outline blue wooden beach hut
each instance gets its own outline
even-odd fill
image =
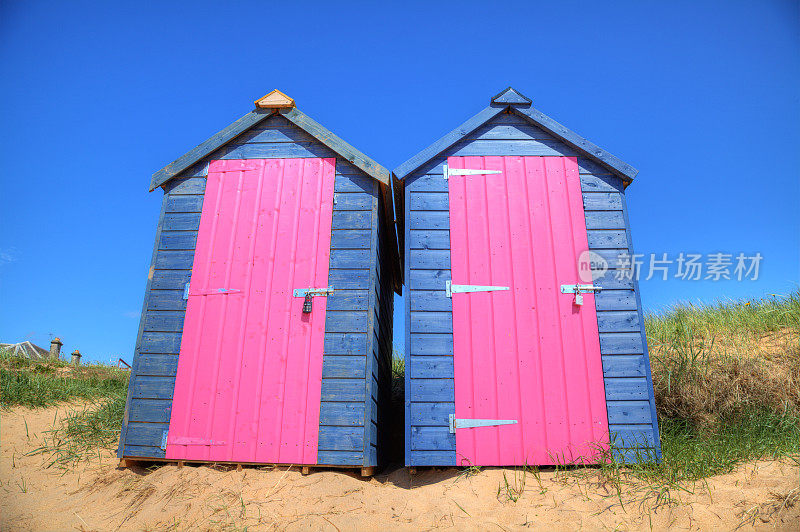
[[[402,277],[394,226],[391,173],[297,109],[293,100],[277,90],[258,100],[255,109],[151,176],[150,191],[161,188],[164,192],[135,351],[118,454],[123,459],[165,459],[225,462],[284,462],[283,456],[305,456],[303,464],[360,467],[365,474],[380,462],[386,404],[389,399],[393,293],[401,291]],[[241,262],[245,267],[264,260],[273,261],[276,246],[294,254],[271,269],[324,257],[326,286],[206,286],[192,275],[200,268],[223,271],[222,262]],[[312,330],[314,322],[324,325],[324,340],[319,343],[320,353],[310,353],[311,366],[321,357],[321,368],[291,365],[300,352],[313,352],[313,338],[295,345],[297,334],[285,341],[284,348],[263,351],[263,357],[245,368],[241,353],[260,336],[267,346],[286,330],[280,315],[261,319],[254,310],[244,319],[246,300],[264,296],[264,290],[274,292],[263,306],[267,315],[278,298],[290,308],[285,321],[295,320],[297,331]],[[330,168],[330,174],[318,187],[329,186],[331,197],[319,198],[318,189],[307,186],[301,196],[299,178],[278,189],[273,210],[289,221],[287,232],[262,222],[273,215],[272,203],[262,208],[244,195],[267,189],[267,184],[290,175],[320,176]],[[217,328],[200,307],[225,304],[215,315],[220,330],[230,330],[236,342],[200,338],[191,349],[204,350],[202,360],[187,352],[184,325],[188,304],[201,301],[195,326],[199,334],[212,334]],[[244,234],[232,234],[210,242],[216,254],[231,241],[231,253],[209,261],[194,254],[202,217],[216,229],[237,215]],[[297,236],[301,213],[318,227],[332,228],[313,242],[330,242],[330,249],[308,250],[287,241],[287,234]],[[182,406],[187,416],[179,433],[171,429],[176,378],[184,394]],[[245,379],[264,396],[268,378],[287,396],[263,398],[265,408],[252,407],[260,398],[243,391]],[[270,440],[263,426],[282,404],[284,411],[275,421],[274,434],[300,434],[297,441]],[[255,259],[242,259],[250,240],[274,238]],[[210,171],[215,175],[214,205],[204,204]],[[261,418],[230,421],[231,430],[225,435],[228,419],[254,412]],[[256,204],[253,212],[222,211],[226,200],[233,210]],[[290,381],[317,374],[318,382]],[[299,388],[308,395],[293,397],[292,409],[286,406]],[[249,351],[259,356],[257,343]],[[249,269],[239,275],[250,280]]]
[[[638,171],[534,108],[530,99],[510,87],[491,99],[490,105],[393,171],[405,190],[397,214],[406,281],[405,394],[405,454],[407,466],[555,463],[599,459],[591,444],[612,449],[621,460],[660,459],[661,454],[650,369],[638,283],[626,270],[625,257],[633,253],[625,193]],[[575,253],[574,260],[561,257],[564,252]],[[594,434],[594,443],[584,433]]]

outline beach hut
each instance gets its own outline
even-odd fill
[[[402,229],[406,279],[405,414],[406,465],[412,466],[549,464],[598,461],[610,449],[620,460],[660,459],[660,447],[638,285],[626,269],[625,256],[633,253],[624,192],[638,171],[532,107],[530,99],[510,87],[492,98],[489,106],[393,171],[404,184],[404,204],[397,220]]]
[[[365,474],[379,462],[385,404],[389,396],[393,293],[403,286],[394,226],[391,173],[300,111],[291,98],[276,90],[257,101],[255,109],[153,175],[149,190],[162,188],[164,193],[138,335],[118,454],[123,459],[348,466],[362,468]]]

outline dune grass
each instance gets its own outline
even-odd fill
[[[47,467],[56,466],[63,468],[69,468],[86,459],[99,454],[101,450],[115,446],[118,441],[126,402],[126,392],[117,390],[104,400],[97,406],[88,406],[68,412],[58,425],[45,432],[42,446],[34,450],[31,454],[47,454]]]
[[[4,349],[0,354],[0,405],[4,407],[16,406],[37,407],[47,407],[61,402],[79,399],[89,400],[107,397],[127,390],[128,372],[112,367],[100,365],[90,365],[74,368],[62,361],[47,360],[35,361],[11,355]]]
[[[800,292],[796,291],[786,296],[771,296],[763,300],[727,301],[710,305],[677,305],[660,314],[647,316],[645,323],[649,346],[657,410],[660,419],[671,420],[689,429],[702,432],[727,430],[726,426],[759,415],[764,415],[764,426],[775,426],[768,419],[777,418],[796,421],[800,415]]]
[[[124,410],[129,376],[129,371],[105,365],[88,365],[73,367],[60,360],[32,360],[13,356],[5,351],[0,353],[0,404],[4,408],[19,406],[38,408],[71,402],[91,401],[91,405],[84,404],[69,411],[63,419],[44,435],[43,444],[31,454],[48,454],[48,465],[69,466],[114,444],[118,438]]]

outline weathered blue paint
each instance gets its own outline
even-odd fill
[[[454,411],[453,372],[452,304],[443,291],[444,280],[450,280],[450,256],[448,186],[441,169],[447,157],[454,155],[532,155],[573,156],[578,158],[589,247],[609,261],[610,270],[594,283],[605,289],[595,296],[610,428],[615,444],[625,448],[618,453],[621,460],[631,460],[640,455],[660,459],[661,454],[638,285],[632,280],[617,275],[622,264],[619,259],[619,253],[632,253],[630,234],[625,205],[624,186],[635,176],[635,170],[585,141],[581,143],[559,124],[525,106],[525,101],[505,91],[506,106],[490,107],[399,167],[395,173],[404,180],[404,208],[401,214],[404,221],[404,276],[407,283],[405,356],[406,368],[405,437],[407,465],[456,465],[455,440],[448,430],[448,415]]]
[[[324,127],[294,107],[279,110],[280,114],[299,127],[301,131],[288,134],[268,129],[266,133],[252,135],[237,145],[231,146],[230,142],[275,113],[277,110],[259,109],[250,112],[171,163],[153,174],[150,189],[154,190],[218,149],[224,146],[232,148],[232,153],[238,154],[228,158],[267,158],[271,150],[282,151],[286,154],[279,157],[314,157],[314,151],[300,152],[304,147],[313,151],[314,140],[338,154],[339,158],[354,166],[385,185],[389,185],[390,175],[388,170],[353,147]],[[274,144],[287,141],[291,142],[292,147],[278,147]],[[302,146],[307,142],[310,146]],[[258,152],[259,148],[266,151]]]
[[[118,456],[123,457],[164,458],[164,451],[160,448],[163,429],[167,431],[186,305],[182,289],[190,277],[205,188],[205,171],[209,160],[242,157],[337,157],[328,284],[336,289],[328,298],[324,347],[318,459],[320,464],[369,467],[378,465],[381,417],[388,406],[392,327],[392,290],[400,275],[394,275],[392,261],[397,262],[397,244],[386,227],[393,227],[393,219],[386,219],[383,189],[389,189],[320,140],[280,114],[270,116],[255,112],[259,119],[249,118],[250,129],[237,129],[215,139],[232,138],[201,151],[205,156],[171,166],[171,177],[163,181],[164,195],[140,323]],[[388,209],[393,209],[390,193]]]
[[[439,154],[447,150],[449,156],[488,155],[566,155],[587,157],[593,163],[602,167],[626,181],[632,181],[638,172],[635,168],[595,145],[534,108],[530,107],[531,100],[510,87],[491,99],[491,105],[395,169],[397,177],[404,180],[413,172],[417,172],[423,164],[427,164]],[[552,140],[546,139],[541,142],[533,144],[526,142],[515,143],[513,138],[502,144],[486,142],[490,139],[478,139],[478,143],[468,142],[452,151],[453,146],[465,139],[479,127],[507,108],[512,108],[518,113],[526,117],[531,123],[549,134]]]

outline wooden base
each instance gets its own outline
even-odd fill
[[[180,468],[187,464],[202,465],[224,465],[235,466],[237,471],[242,471],[244,466],[261,467],[286,467],[291,468],[298,467],[302,475],[306,475],[310,474],[312,468],[318,469],[321,468],[347,470],[351,471],[355,469],[359,471],[361,477],[369,478],[373,476],[378,468],[372,467],[367,467],[325,464],[305,465],[285,464],[220,462],[214,462],[199,460],[191,460],[177,461],[173,459],[157,458],[146,458],[124,458],[120,460],[118,467],[121,468],[144,467],[149,464],[156,463],[173,464]]]

